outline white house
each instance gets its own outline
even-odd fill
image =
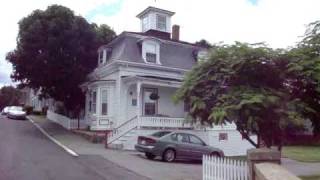
[[[171,26],[171,17],[176,13],[153,7],[149,7],[137,15],[141,22],[141,32],[123,32],[118,37],[108,44],[100,47],[98,50],[98,66],[93,72],[88,75],[88,81],[80,86],[86,94],[86,102],[85,115],[89,128],[95,131],[106,130],[110,131],[108,139],[108,145],[131,150],[136,141],[138,135],[147,134],[160,129],[181,129],[195,133],[202,137],[208,143],[219,147],[224,150],[227,155],[236,155],[245,153],[246,149],[251,147],[248,142],[244,140],[236,130],[234,125],[220,126],[216,126],[205,130],[197,128],[187,122],[185,119],[189,107],[183,103],[173,104],[172,97],[176,90],[180,87],[185,74],[205,56],[207,50],[194,44],[180,41],[179,36],[179,26],[175,25]]]

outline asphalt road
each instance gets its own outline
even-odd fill
[[[8,119],[4,116],[0,116],[0,180],[106,180],[119,180],[145,180],[148,179],[119,166],[98,156],[90,155],[75,157],[71,156],[44,136],[41,132],[28,121],[21,121]]]

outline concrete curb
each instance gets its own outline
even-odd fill
[[[43,133],[43,134],[57,145],[66,151],[66,152],[75,157],[76,157],[80,156],[75,152],[66,146],[61,143],[50,135],[40,126],[36,123],[29,117],[27,117],[28,120]]]

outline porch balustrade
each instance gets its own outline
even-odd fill
[[[139,126],[144,127],[161,127],[178,128],[190,128],[191,126],[191,124],[186,122],[185,119],[186,118],[179,118],[165,117],[145,116],[141,116],[139,119]]]

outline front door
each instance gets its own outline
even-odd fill
[[[156,88],[144,88],[143,91],[143,115],[148,116],[153,116],[157,114],[158,112],[158,100],[153,98],[152,100],[151,95],[152,94],[158,94],[158,92]]]

